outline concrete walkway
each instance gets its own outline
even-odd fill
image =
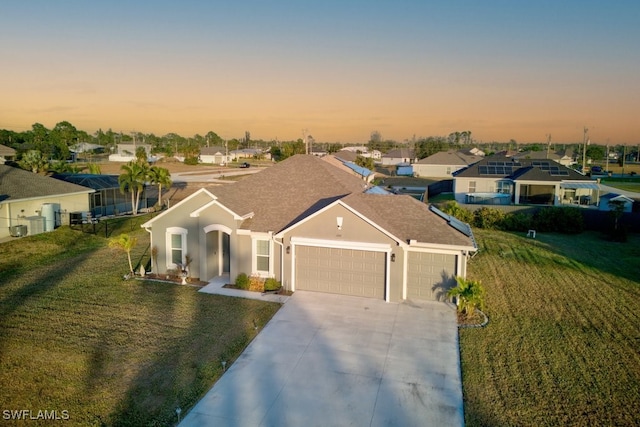
[[[372,299],[299,291],[291,297],[214,386],[188,414],[180,427],[211,426],[460,426],[464,424],[462,394],[456,318],[454,308],[444,303],[427,302],[394,304]]]
[[[224,288],[224,285],[231,283],[228,274],[216,277],[208,282],[210,283],[199,290],[199,292],[237,297],[282,303],[285,303],[289,298],[288,296],[265,293],[235,289],[228,288]]]

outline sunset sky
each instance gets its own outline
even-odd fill
[[[187,136],[214,131],[225,139],[240,138],[249,130],[253,139],[300,139],[304,128],[319,142],[366,142],[375,129],[386,139],[402,140],[468,130],[477,141],[544,142],[549,133],[556,142],[581,142],[585,125],[594,143],[640,143],[640,0],[593,1],[589,0],[381,1],[372,0],[162,1],[3,0],[0,6],[0,129],[28,130],[36,121],[50,128],[63,119],[92,134],[99,128],[125,132],[136,131],[161,135],[172,132]]]

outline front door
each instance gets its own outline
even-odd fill
[[[223,266],[222,273],[224,274],[230,272],[230,235],[221,231],[222,239],[222,268]]]

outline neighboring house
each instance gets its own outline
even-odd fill
[[[322,158],[323,160],[328,162],[337,167],[351,174],[360,178],[367,183],[371,183],[375,177],[375,173],[367,168],[357,165],[350,161],[345,161],[340,159],[335,156],[331,155],[327,155]]]
[[[565,150],[552,151],[550,150],[538,151],[532,151],[520,152],[510,157],[519,161],[544,160],[550,160],[565,166],[569,166],[576,163],[574,159],[573,150],[569,149]]]
[[[317,146],[312,146],[311,149],[311,154],[318,157],[323,157],[327,155],[328,154],[327,150],[323,147]]]
[[[335,157],[340,160],[344,162],[355,162],[355,161],[358,156],[358,155],[355,151],[347,150],[343,149],[334,154]]]
[[[147,160],[150,162],[155,162],[157,159],[151,155],[152,146],[148,144],[135,144],[117,144],[117,152],[109,156],[109,161],[120,162],[127,162],[136,160],[136,152],[140,147],[144,148],[147,155]]]
[[[232,283],[240,273],[277,278],[289,291],[305,290],[354,295],[394,301],[409,299],[443,300],[447,289],[455,285],[455,276],[466,276],[467,257],[478,249],[468,226],[408,196],[364,194],[368,188],[362,180],[312,155],[297,155],[233,184],[207,189],[203,188],[142,225],[150,233],[151,247],[157,249],[156,269],[160,274],[185,263],[187,254],[193,260],[189,268],[192,276],[207,280],[217,276],[228,276]]]
[[[382,156],[382,165],[397,165],[400,163],[409,163],[411,164],[417,161],[414,150],[406,148],[401,148],[392,150]]]
[[[5,165],[0,165],[0,238],[12,235],[32,235],[51,230],[68,220],[68,213],[76,211],[89,211],[89,196],[95,190]]]
[[[266,159],[270,159],[270,152],[264,152],[260,149],[255,149],[248,148],[242,149],[232,150],[229,154],[232,160],[259,158],[263,157]]]
[[[52,175],[53,178],[95,190],[89,197],[89,211],[94,218],[105,216],[119,215],[132,212],[132,205],[130,193],[123,194],[120,190],[120,186],[117,175],[89,174],[72,174],[65,173]],[[157,195],[151,200],[147,200],[148,188],[152,189],[152,193],[157,194],[157,190],[155,186],[151,186],[145,185],[140,195],[138,210],[142,212],[150,206],[157,202]]]
[[[449,150],[445,152],[439,152],[420,160],[413,164],[413,171],[416,176],[423,177],[447,179],[451,179],[454,173],[471,165],[483,159],[483,155],[471,154],[467,151],[459,150]]]
[[[231,161],[232,157],[227,151],[224,147],[217,147],[205,147],[201,148],[200,153],[199,159],[201,163],[206,163],[220,165],[225,165]]]
[[[534,160],[524,159],[518,160],[503,156],[496,155],[484,159],[454,174],[454,186],[455,200],[459,203],[482,204],[528,204],[559,205],[566,204],[597,205],[600,188],[598,183],[590,178],[551,160]]]
[[[16,152],[13,148],[0,144],[0,164],[4,164],[8,161],[14,161],[16,157]]]
[[[379,150],[370,150],[365,146],[353,146],[349,147],[345,147],[341,150],[350,151],[367,158],[372,158],[375,160],[381,160],[382,154]]]
[[[623,207],[623,212],[632,212],[634,200],[626,196],[613,193],[609,193],[600,197],[599,210],[604,211],[610,211],[615,210],[615,203],[621,203]]]

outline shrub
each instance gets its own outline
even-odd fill
[[[501,229],[502,222],[504,218],[504,214],[500,210],[486,207],[482,207],[481,209],[475,211],[473,216],[474,216],[473,224],[477,227],[485,229]]]
[[[503,230],[510,231],[526,231],[532,228],[532,216],[528,214],[520,212],[513,212],[505,215],[502,221],[501,225]]]
[[[244,273],[239,273],[235,281],[235,285],[240,289],[245,289],[245,290],[249,289],[250,281],[249,282],[249,277]]]
[[[472,212],[466,209],[461,207],[458,203],[454,201],[449,201],[442,210],[442,211],[450,215],[463,222],[469,223],[473,223],[474,216]]]
[[[534,215],[532,227],[540,231],[551,232],[558,232],[568,234],[576,234],[581,233],[584,229],[584,221],[580,208],[563,207],[559,208],[550,207],[541,209]]]
[[[263,292],[264,290],[264,284],[265,282],[263,278],[256,274],[252,274],[249,278],[249,286],[248,290],[258,292]]]
[[[264,283],[264,290],[267,291],[274,291],[280,289],[281,285],[281,283],[274,278],[268,278]]]

